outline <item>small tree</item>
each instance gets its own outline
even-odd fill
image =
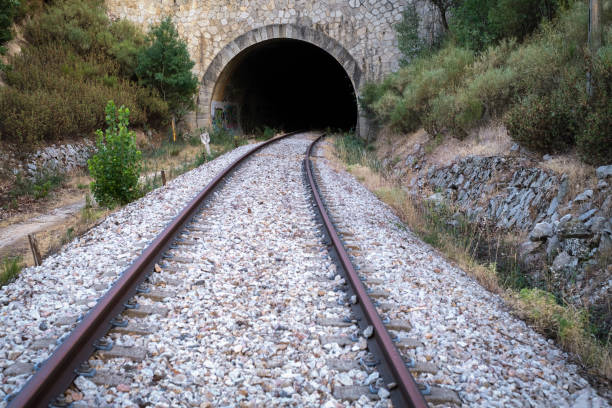
[[[191,70],[195,64],[190,58],[186,45],[180,38],[172,20],[168,17],[158,25],[152,28],[147,38],[148,46],[141,51],[138,56],[138,64],[136,68],[136,73],[142,83],[158,89],[162,97],[168,104],[172,113],[180,117],[189,109],[193,108],[193,97],[197,88],[197,79]]]
[[[96,131],[97,137],[97,152],[88,162],[88,167],[93,180],[91,188],[95,198],[100,205],[109,207],[117,203],[122,204],[127,204],[139,195],[138,183],[140,172],[142,168],[141,153],[136,146],[134,132],[128,130],[129,120],[129,109],[123,106],[117,109],[112,100],[107,103],[105,111],[108,127],[104,133],[100,129]]]
[[[408,4],[403,12],[402,21],[396,24],[395,27],[398,39],[398,47],[402,55],[401,64],[406,65],[415,58],[417,57],[425,50],[426,46],[425,42],[419,37],[419,16],[415,4]]]

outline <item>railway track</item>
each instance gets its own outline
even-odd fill
[[[177,293],[198,292],[198,286],[210,284],[215,266],[220,263],[206,257],[213,245],[223,252],[228,249],[228,242],[220,244],[224,234],[211,241],[209,226],[215,215],[209,214],[211,195],[218,195],[233,187],[227,182],[221,193],[214,190],[227,179],[232,179],[239,164],[254,154],[261,156],[260,149],[270,144],[265,143],[241,157],[218,176],[178,215],[107,292],[21,390],[9,403],[9,407],[57,405],[64,406],[79,400],[80,392],[99,386],[127,392],[139,387],[138,382],[163,382],[162,373],[146,368],[148,356],[164,356],[164,346],[159,347],[159,333],[169,329],[177,311],[165,306],[165,300],[176,297]],[[334,244],[332,257],[337,258],[359,300],[353,303],[364,306],[365,337],[375,339],[377,343],[363,341],[356,347],[362,366],[358,365],[356,358],[327,359],[326,368],[337,372],[359,370],[368,373],[369,394],[384,399],[389,397],[401,406],[426,406],[422,396],[400,357],[366,293],[355,273],[323,207],[318,207],[325,226],[325,234]],[[321,346],[344,344],[350,332],[361,320],[342,319],[346,307],[341,304],[331,305],[318,307],[336,318],[318,317],[314,323],[320,334]],[[166,385],[188,396],[181,403],[192,405],[199,401],[197,388],[184,387],[187,375],[179,374]],[[322,294],[332,285],[332,292],[343,279],[335,278],[329,282],[321,282],[336,265],[328,260],[323,266],[324,276],[318,276],[320,287],[316,292]],[[205,325],[200,325],[200,335],[188,342],[184,333],[174,340],[187,348],[192,348],[212,331]],[[181,312],[188,315],[188,324],[198,325],[201,321],[193,304],[203,299],[183,302]],[[336,386],[335,397],[341,400],[357,399],[360,388],[344,389]],[[307,157],[303,165],[317,205],[322,206]],[[301,218],[307,224],[295,225],[298,235],[309,229],[316,238],[319,229],[307,218]],[[240,355],[251,346],[246,341],[232,346],[232,352]],[[311,239],[309,253],[326,253],[325,248]],[[220,379],[227,375],[242,376],[238,371],[207,373]],[[95,404],[115,404],[113,398],[89,400]],[[262,316],[243,316],[238,325],[248,326],[248,320]],[[208,279],[188,280],[195,270]],[[231,284],[237,286],[246,284],[247,292],[252,284],[234,280]],[[352,384],[353,380],[347,375],[340,377],[344,384]],[[292,394],[287,388],[277,395],[288,397]],[[243,240],[237,236],[229,241],[238,244]],[[205,397],[208,402],[217,396],[211,393]],[[274,262],[283,262],[277,251]],[[205,360],[204,366],[215,366],[210,360]],[[303,197],[307,204],[300,209],[308,210],[308,197]],[[129,373],[137,368],[142,375]],[[292,330],[288,321],[284,330]],[[246,215],[254,212],[249,206]],[[284,205],[293,206],[290,199]],[[214,296],[214,302],[219,303],[220,299]],[[309,147],[307,156],[311,153],[312,143]],[[382,356],[386,364],[379,362]]]
[[[309,158],[320,136],[289,134],[263,144],[246,153],[213,179],[201,193],[162,231],[96,304],[21,390],[6,400],[10,407],[35,406],[191,406],[337,406],[337,402],[359,406],[424,406],[428,403],[452,407],[464,403],[455,392],[432,383],[439,367],[429,361],[431,356],[420,354],[431,337],[410,336],[413,323],[389,290],[391,285],[377,269],[363,264],[361,255],[365,249],[350,229],[350,222],[338,215],[336,192],[316,185],[321,176]]]

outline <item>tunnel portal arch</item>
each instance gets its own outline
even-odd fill
[[[212,123],[214,112],[219,106],[223,107],[223,92],[224,82],[231,76],[232,64],[246,51],[254,46],[273,40],[280,40],[284,39],[301,41],[317,47],[331,56],[343,68],[353,87],[355,98],[358,98],[362,79],[362,71],[354,57],[337,41],[324,33],[308,27],[291,24],[273,24],[251,30],[239,36],[225,46],[215,57],[209,65],[202,79],[198,96],[196,122],[198,127],[209,127]],[[367,122],[357,105],[358,112],[355,127],[358,134],[365,136],[367,132]]]

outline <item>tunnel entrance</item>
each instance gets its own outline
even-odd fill
[[[318,47],[307,42],[293,39],[273,39],[253,45],[236,55],[222,71],[215,85],[212,99],[211,114],[213,123],[247,133],[252,133],[267,126],[288,131],[302,129],[327,128],[346,130],[355,129],[357,122],[357,101],[353,85],[345,70],[330,54]]]

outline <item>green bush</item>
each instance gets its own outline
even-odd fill
[[[504,121],[509,133],[513,139],[530,149],[542,152],[563,152],[575,144],[576,116],[564,105],[565,101],[557,96],[542,96],[535,94],[530,94],[510,109]]]
[[[138,183],[139,177],[142,166],[141,153],[136,146],[134,132],[128,130],[129,122],[129,109],[122,106],[117,110],[113,101],[109,101],[105,110],[108,127],[104,133],[100,130],[96,132],[98,136],[97,143],[97,152],[88,162],[89,171],[92,178],[91,189],[97,202],[101,205],[110,207],[115,204],[126,204],[139,196]]]
[[[488,46],[493,45],[504,39],[514,38],[521,41],[536,30],[542,19],[551,20],[554,16],[558,7],[557,1],[553,0],[464,0],[460,6],[454,9],[450,25],[451,31],[458,44],[476,51],[485,50]]]

